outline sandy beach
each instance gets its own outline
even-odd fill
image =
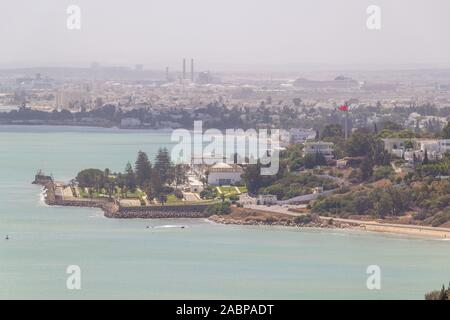
[[[428,227],[396,225],[387,224],[371,223],[362,223],[361,226],[362,229],[370,231],[390,233],[400,234],[434,238],[446,239],[450,239],[450,229]]]
[[[208,219],[216,223],[229,224],[256,225],[264,225],[324,228],[349,229],[405,235],[428,238],[441,239],[450,239],[450,228],[443,228],[413,225],[385,223],[381,223],[376,221],[369,221],[350,219],[324,217],[320,216],[318,220],[310,223],[302,224],[295,223],[295,218],[306,214],[297,213],[290,211],[286,208],[278,207],[269,207],[261,206],[257,209],[251,208],[234,208],[232,214],[225,216],[214,216]]]

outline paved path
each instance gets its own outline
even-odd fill
[[[450,238],[450,228],[444,228],[424,226],[411,225],[387,223],[384,223],[376,221],[367,221],[352,219],[337,218],[320,216],[319,217],[324,220],[332,220],[344,223],[353,224],[364,226],[367,230],[397,233],[402,233],[420,236],[434,236],[442,238]],[[307,206],[301,205],[295,205],[283,206],[275,205],[271,206],[259,205],[247,205],[243,207],[255,210],[285,214],[293,216],[297,216],[306,215],[303,213],[290,212],[289,209],[302,209]]]
[[[245,205],[244,208],[263,211],[276,213],[287,214],[293,216],[298,216],[305,215],[302,213],[298,213],[291,211],[288,210],[291,209],[302,209],[306,208],[306,205],[283,205],[285,206],[275,205],[270,206],[264,205]]]
[[[184,193],[185,200],[190,202],[199,201],[199,200],[198,196],[195,193],[185,192]]]

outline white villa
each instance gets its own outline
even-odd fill
[[[213,185],[233,185],[241,182],[241,176],[243,173],[243,168],[237,165],[232,165],[225,163],[217,163],[209,168],[208,180],[208,184]]]
[[[297,128],[293,128],[289,130],[281,130],[280,133],[281,146],[286,147],[290,145],[291,144],[304,143],[309,140],[314,140],[316,136],[316,131],[309,129]]]
[[[188,182],[189,190],[191,193],[199,193],[204,190],[203,186],[203,183],[193,176],[189,176],[188,178]]]
[[[333,143],[331,142],[324,142],[320,141],[318,142],[307,142],[306,141],[304,150],[305,154],[315,154],[318,152],[322,154],[325,158],[328,161],[333,159],[334,158],[333,149]]]
[[[403,157],[406,161],[413,162],[414,156],[419,160],[423,160],[426,151],[429,159],[441,159],[446,152],[450,150],[450,139],[416,139],[394,138],[386,138],[388,139],[383,139],[385,148],[389,153],[398,157]],[[408,142],[412,142],[412,148],[407,146]]]

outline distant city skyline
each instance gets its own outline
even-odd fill
[[[241,71],[245,70],[282,71],[308,69],[353,69],[450,67],[450,44],[447,40],[450,21],[447,15],[450,10],[450,3],[445,0],[428,1],[422,0],[348,0],[344,2],[329,0],[308,1],[298,0],[233,0],[221,1],[193,0],[189,1],[173,0],[128,1],[120,4],[104,0],[90,1],[42,0],[37,4],[28,0],[0,3],[0,38],[3,44],[0,53],[0,68],[10,67],[67,66],[85,67],[96,61],[103,65],[130,66],[143,63],[145,69],[162,70],[167,66],[172,70],[182,70],[181,60],[195,58],[196,70]],[[69,6],[75,4],[81,8],[81,30],[67,30],[66,21],[69,16],[66,11]],[[381,8],[381,30],[369,30],[366,25],[368,17],[367,7],[374,4]]]

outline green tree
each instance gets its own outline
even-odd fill
[[[428,153],[426,149],[425,152],[424,157],[422,163],[424,165],[430,164],[429,163]]]
[[[327,125],[322,132],[321,138],[323,139],[328,138],[334,138],[341,137],[341,139],[344,135],[344,133],[341,125],[337,124],[329,124],[331,125]]]
[[[136,182],[139,187],[142,187],[150,180],[152,172],[152,167],[147,155],[145,152],[140,151],[139,150],[137,159],[135,165],[135,172]]]
[[[443,139],[450,139],[450,122],[448,122],[446,126],[443,128],[442,133],[441,135]]]
[[[404,143],[405,150],[406,149],[412,149],[414,148],[414,144],[413,144],[412,140],[406,140]]]
[[[250,194],[257,194],[259,189],[262,187],[261,166],[260,162],[258,160],[258,163],[254,165],[254,164],[247,165],[242,176],[248,190]]]
[[[372,161],[369,157],[365,157],[363,161],[361,163],[360,168],[362,175],[362,179],[365,181],[372,177],[373,173],[373,165]]]
[[[404,129],[403,126],[400,125],[394,122],[390,121],[386,121],[382,123],[382,125],[384,130],[397,131],[402,131]]]
[[[313,169],[316,165],[316,155],[314,154],[306,154],[304,158],[304,164],[305,168],[309,169]]]
[[[358,129],[350,138],[347,143],[347,151],[350,156],[354,157],[363,156],[367,156],[372,157],[374,149],[375,142],[375,138],[371,133],[367,131],[362,129]]]
[[[157,171],[153,171],[151,175],[150,181],[149,185],[150,184],[153,196],[153,197],[158,198],[161,193],[163,193],[163,187],[164,187],[161,181],[161,179],[159,174]]]
[[[448,291],[446,290],[444,285],[443,285],[439,295],[439,300],[448,300]]]
[[[225,202],[223,202],[212,205],[207,208],[207,211],[209,214],[226,215],[231,213],[230,203],[227,201]]]
[[[317,151],[315,155],[315,162],[317,166],[322,166],[327,165],[327,163],[326,159],[324,155],[318,151]]]
[[[159,174],[161,181],[163,185],[169,184],[173,182],[174,176],[173,165],[167,148],[161,148],[159,150],[155,160],[154,170]]]
[[[187,174],[188,170],[188,166],[181,164],[177,164],[174,168],[174,181],[176,186],[182,185],[186,183],[188,179]]]
[[[385,192],[382,192],[381,195],[378,200],[374,204],[376,212],[378,216],[383,218],[391,214],[393,210],[394,204],[392,199],[390,195]]]
[[[150,182],[148,182],[143,186],[142,190],[145,192],[148,201],[152,201],[156,196],[152,187],[152,186]]]
[[[132,191],[133,193],[136,189],[136,179],[135,174],[131,165],[130,162],[128,162],[125,169],[124,180],[124,186],[126,186],[128,190]]]
[[[98,169],[87,169],[78,173],[76,179],[77,182],[80,187],[85,187],[94,188],[98,189],[100,184],[104,179],[104,172]]]

